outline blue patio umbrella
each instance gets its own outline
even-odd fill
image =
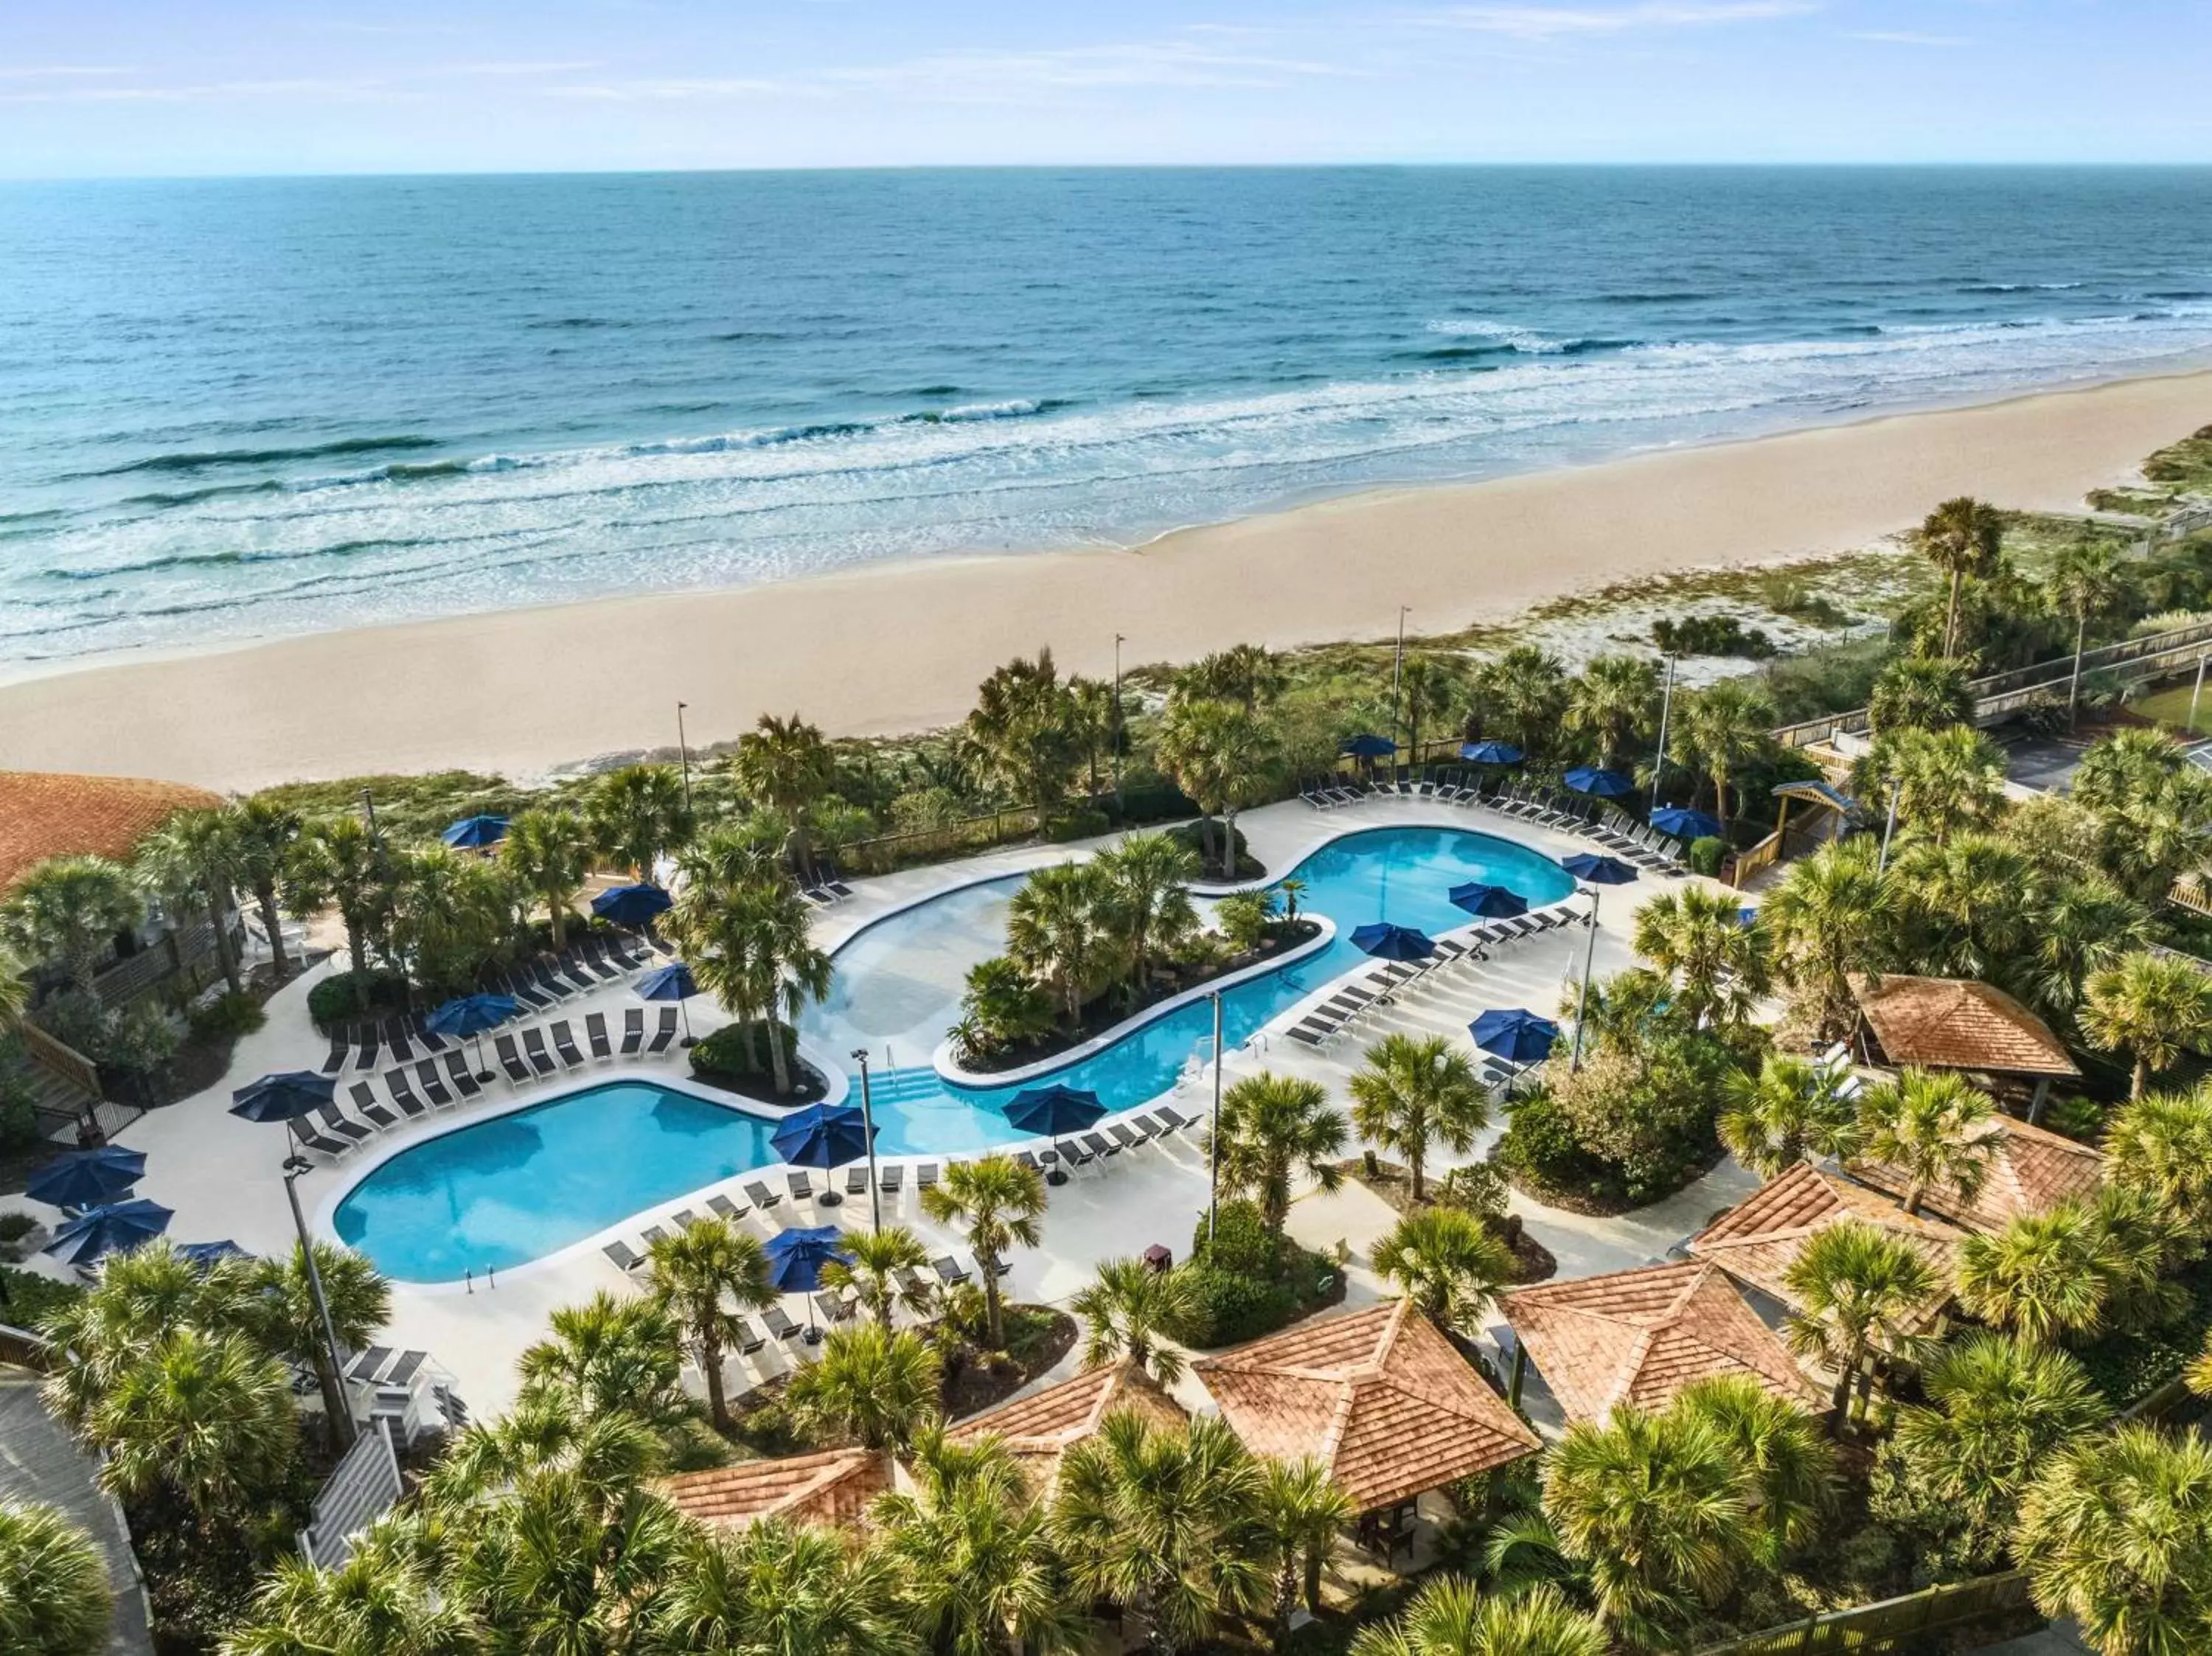
[[[1607,799],[1619,799],[1629,797],[1637,792],[1633,780],[1616,771],[1586,766],[1567,770],[1563,779],[1567,788],[1577,793]]]
[[[249,1260],[255,1257],[232,1240],[225,1238],[218,1240],[177,1245],[176,1251],[179,1256],[204,1269],[229,1259]]]
[[[108,1203],[128,1190],[145,1173],[145,1154],[106,1144],[97,1148],[65,1153],[46,1163],[31,1175],[24,1192],[33,1199],[64,1208],[85,1209]]]
[[[817,1104],[795,1111],[785,1118],[770,1138],[777,1154],[792,1165],[825,1169],[843,1166],[868,1156],[872,1136],[863,1113],[857,1106]],[[821,1200],[835,1203],[836,1192],[824,1192]]]
[[[634,927],[644,925],[672,907],[672,899],[665,889],[647,882],[611,888],[591,899],[592,913],[616,925]]]
[[[306,1071],[269,1074],[234,1091],[230,1113],[246,1119],[261,1123],[282,1121],[287,1125],[289,1134],[291,1123],[335,1101],[335,1079]]]
[[[1508,743],[1496,740],[1485,740],[1464,744],[1460,748],[1460,756],[1465,761],[1476,764],[1505,767],[1518,766],[1525,757],[1522,749]]]
[[[819,1286],[821,1269],[831,1262],[848,1262],[850,1258],[837,1247],[842,1234],[835,1226],[785,1228],[769,1239],[765,1244],[770,1283],[781,1292],[810,1295]],[[810,1342],[818,1338],[810,1297],[808,1306]]]
[[[1394,755],[1398,751],[1397,744],[1389,738],[1370,733],[1359,733],[1340,743],[1340,752],[1345,755],[1364,759],[1372,759]]]
[[[1723,828],[1716,817],[1704,811],[1683,807],[1667,807],[1651,812],[1650,822],[1653,827],[1671,836],[1686,841],[1702,838],[1720,837]]]
[[[1104,1107],[1095,1093],[1058,1085],[1021,1090],[1007,1106],[1006,1114],[1010,1124],[1024,1132],[1044,1137],[1090,1129],[1105,1113]]]
[[[1352,935],[1353,944],[1369,955],[1380,959],[1402,961],[1430,958],[1437,951],[1433,940],[1418,930],[1381,921],[1358,927]]]
[[[636,993],[647,1001],[683,1003],[702,992],[687,964],[678,961],[648,973],[637,982]],[[688,1046],[693,1044],[688,1022],[688,1006],[683,1009],[684,1034],[682,1045]]]
[[[452,822],[441,832],[441,838],[447,846],[464,849],[485,849],[497,844],[507,836],[510,825],[508,817],[497,815],[476,815]]]
[[[173,1216],[173,1210],[147,1200],[138,1199],[122,1204],[97,1207],[64,1222],[42,1250],[74,1265],[89,1265],[112,1253],[127,1252],[164,1233]]]
[[[1454,905],[1477,917],[1493,919],[1510,918],[1526,913],[1528,905],[1525,898],[1504,886],[1476,882],[1459,884],[1450,889],[1447,897]]]
[[[425,1020],[427,1027],[440,1036],[456,1038],[477,1037],[478,1080],[492,1078],[483,1056],[480,1034],[513,1018],[519,1010],[518,1004],[511,996],[480,992],[448,1000],[433,1010]]]
[[[1595,885],[1625,884],[1634,882],[1638,877],[1635,869],[1616,858],[1595,853],[1582,853],[1563,859],[1561,866],[1577,879]]]
[[[1745,906],[1739,908],[1737,915],[1737,920],[1740,926],[1747,929],[1755,925],[1758,919],[1759,911],[1756,907]]]
[[[1487,1010],[1469,1025],[1470,1033],[1479,1048],[1519,1065],[1540,1062],[1548,1056],[1560,1029],[1557,1022],[1524,1008]]]

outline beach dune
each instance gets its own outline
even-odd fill
[[[672,744],[679,699],[696,744],[733,737],[763,710],[799,711],[835,734],[896,733],[942,725],[964,714],[976,682],[997,662],[1048,644],[1067,670],[1109,673],[1117,632],[1127,662],[1186,659],[1242,640],[1285,646],[1390,634],[1404,604],[1414,631],[1437,634],[1508,616],[1540,600],[1641,576],[1848,550],[1912,525],[1940,498],[1970,492],[2013,507],[2072,509],[2091,487],[2126,478],[2147,452],[2212,421],[2212,373],[2198,372],[1920,413],[1473,484],[1379,491],[1174,534],[1136,549],[927,559],[744,589],[647,595],[310,635],[163,658],[103,663],[0,685],[0,767],[151,775],[230,790],[356,773],[464,767],[525,774],[609,753]]]

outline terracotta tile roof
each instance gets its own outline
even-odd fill
[[[1858,1003],[1883,1052],[1893,1065],[1985,1071],[1998,1074],[2075,1078],[2081,1073],[2048,1025],[2014,998],[1990,985],[1968,980],[1891,975],[1853,980]]]
[[[1975,1230],[1994,1231],[2018,1216],[2045,1213],[2069,1200],[2094,1195],[2103,1182],[2105,1157],[2098,1149],[2012,1117],[1997,1117],[1989,1127],[1991,1151],[1982,1185],[1970,1201],[1948,1187],[1924,1194],[1922,1207]],[[1909,1183],[1888,1164],[1854,1162],[1850,1171],[1868,1182],[1902,1197]]]
[[[97,855],[119,860],[129,857],[138,843],[170,815],[181,809],[203,809],[222,804],[222,797],[198,788],[155,780],[51,773],[0,771],[0,892],[9,889],[39,864],[65,855]]]
[[[1691,1253],[1794,1308],[1796,1301],[1784,1278],[1808,1239],[1846,1218],[1870,1223],[1905,1238],[1923,1253],[1945,1286],[1923,1310],[1921,1321],[1931,1321],[1947,1302],[1962,1232],[1937,1218],[1906,1216],[1896,1201],[1800,1162],[1689,1240]]]
[[[1180,1427],[1188,1420],[1185,1410],[1133,1364],[1125,1362],[1104,1366],[962,1421],[948,1429],[947,1436],[956,1441],[969,1441],[987,1435],[997,1435],[1021,1466],[1032,1488],[1041,1492],[1053,1485],[1062,1454],[1094,1432],[1109,1412],[1130,1409],[1160,1424]]]
[[[891,1486],[890,1465],[884,1454],[866,1449],[848,1448],[788,1458],[749,1461],[668,1477],[659,1483],[660,1492],[681,1512],[708,1524],[738,1526],[770,1516],[784,1516],[796,1522],[853,1527],[860,1522],[869,1501]]]
[[[1809,1404],[1820,1401],[1818,1391],[1801,1374],[1781,1340],[1757,1316],[1717,1267],[1690,1261],[1510,1290],[1501,1296],[1507,1318],[1570,1419],[1601,1419],[1623,1402],[1648,1410],[1663,1408],[1684,1386],[1714,1374],[1748,1374],[1779,1396]]]
[[[1230,1423],[1253,1453],[1273,1458],[1316,1457],[1363,1511],[1386,1507],[1537,1452],[1539,1440],[1438,1331],[1404,1301],[1390,1301],[1361,1311],[1315,1319],[1273,1337],[1206,1359],[1193,1365]]]

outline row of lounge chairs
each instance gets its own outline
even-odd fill
[[[1583,837],[1650,870],[1674,875],[1685,871],[1673,841],[1657,830],[1613,808],[1575,799],[1522,784],[1500,783],[1486,792],[1481,776],[1469,770],[1434,767],[1376,779],[1338,777],[1316,779],[1301,786],[1300,797],[1315,810],[1330,810],[1376,798],[1410,798],[1458,804],[1481,804],[1520,820],[1527,820]]]
[[[801,887],[800,895],[805,901],[817,907],[827,907],[852,896],[852,889],[842,876],[835,864],[826,858],[816,860],[814,881]]]
[[[1389,962],[1338,988],[1289,1031],[1291,1038],[1311,1047],[1323,1046],[1351,1022],[1443,971],[1468,961],[1487,959],[1494,947],[1540,934],[1584,919],[1578,912],[1559,903],[1523,915],[1487,922],[1460,937],[1442,939],[1430,959],[1412,962]]]
[[[772,1340],[784,1348],[807,1340],[818,1324],[801,1324],[778,1301],[757,1313],[757,1319],[740,1314],[736,1319],[737,1335],[734,1344],[738,1354],[748,1357],[759,1352]],[[860,1297],[855,1290],[836,1295],[823,1289],[808,1296],[818,1322],[834,1326],[851,1320],[860,1308]],[[930,1269],[941,1289],[951,1289],[971,1281],[975,1273],[949,1253],[933,1259]],[[927,1281],[911,1268],[894,1273],[902,1300],[921,1300],[928,1290]],[[1000,1261],[1000,1275],[1004,1274],[1005,1262]],[[635,1256],[638,1264],[643,1264],[643,1256]]]

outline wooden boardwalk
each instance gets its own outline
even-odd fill
[[[43,1504],[61,1509],[94,1537],[106,1555],[111,1581],[116,1591],[115,1618],[107,1648],[115,1656],[153,1656],[137,1568],[118,1509],[94,1482],[94,1463],[47,1412],[40,1398],[37,1378],[22,1370],[0,1368],[0,1500]]]

